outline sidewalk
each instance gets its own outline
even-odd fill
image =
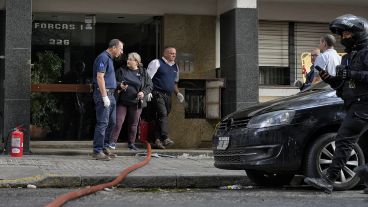
[[[76,155],[72,156],[58,155],[26,155],[21,158],[14,158],[7,155],[0,155],[0,187],[24,187],[28,184],[32,184],[38,187],[81,187],[99,184],[113,180],[122,170],[138,162],[142,161],[145,157],[136,155],[126,156],[120,156],[110,161],[99,161],[95,160],[89,155]],[[129,174],[119,187],[163,188],[210,188],[233,184],[252,185],[243,170],[238,171],[224,170],[218,169],[213,166],[213,159],[212,155],[204,154],[201,155],[195,154],[182,153],[186,150],[181,150],[182,156],[156,157],[152,156],[151,161],[145,166]],[[160,151],[160,153],[165,155],[165,151]]]

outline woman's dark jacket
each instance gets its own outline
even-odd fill
[[[151,92],[153,88],[153,84],[152,81],[145,68],[139,68],[138,71],[140,78],[141,86],[139,91],[142,91],[144,94],[143,102],[137,105],[141,108],[143,108],[147,106],[147,95]],[[125,80],[124,79],[124,75],[128,72],[126,71],[131,69],[127,68],[124,68],[120,67],[115,71],[116,77],[117,82],[120,83]],[[117,104],[121,104],[124,98],[124,90],[120,90],[120,93],[117,93],[116,96]],[[138,100],[133,100],[137,103],[138,103]]]

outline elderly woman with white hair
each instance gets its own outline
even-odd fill
[[[116,78],[118,83],[122,83],[124,86],[118,94],[117,100],[116,119],[116,123],[115,127],[112,132],[110,142],[110,148],[115,149],[118,138],[123,124],[126,119],[128,122],[128,148],[136,152],[138,149],[135,145],[135,141],[137,133],[140,116],[143,108],[147,106],[146,99],[148,94],[151,93],[153,85],[150,76],[148,75],[141,62],[141,56],[137,53],[133,52],[128,54],[127,67],[123,67],[119,68],[116,72]]]

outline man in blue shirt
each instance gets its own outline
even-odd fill
[[[151,77],[153,84],[153,90],[152,92],[153,96],[152,100],[155,112],[156,117],[155,136],[155,147],[163,149],[167,146],[174,144],[174,143],[168,136],[168,115],[171,110],[171,96],[173,91],[176,95],[178,100],[181,104],[184,100],[184,97],[179,91],[177,84],[179,80],[179,68],[175,62],[176,54],[176,49],[173,47],[165,47],[164,52],[162,58],[151,61],[147,69],[147,74]]]
[[[115,125],[116,121],[116,102],[114,96],[114,92],[117,86],[114,67],[113,62],[113,58],[119,57],[123,52],[123,44],[120,40],[116,39],[112,39],[109,43],[108,49],[101,53],[95,60],[93,66],[93,85],[94,89],[93,96],[96,112],[96,124],[94,133],[93,150],[93,157],[98,160],[109,160],[113,157],[116,157],[116,154],[111,153],[109,149],[110,140],[109,140],[111,132]]]

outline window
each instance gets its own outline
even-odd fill
[[[259,26],[259,56],[260,84],[263,85],[290,85],[290,81],[289,78],[290,74],[289,65],[289,26],[288,22],[280,22],[264,21],[260,21]]]
[[[259,75],[260,80],[260,82],[259,80],[260,85],[290,85],[290,72],[289,67],[277,67],[265,66],[261,66],[259,67],[260,71],[260,77]]]
[[[186,119],[191,118],[205,118],[205,91],[206,93],[205,86],[205,81],[203,80],[180,80],[179,87],[180,88],[185,88],[185,117]]]
[[[185,89],[185,100],[186,104],[185,109],[185,118],[205,118],[205,93],[205,89],[201,88],[203,89]]]

